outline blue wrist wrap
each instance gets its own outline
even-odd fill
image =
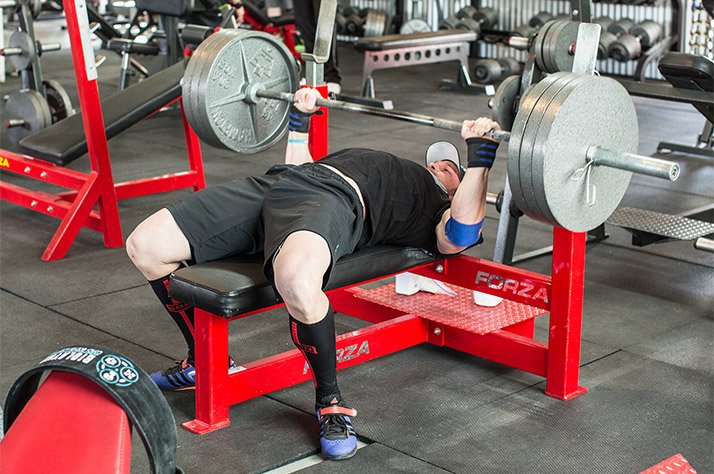
[[[470,225],[461,223],[450,217],[445,224],[445,234],[450,241],[455,245],[460,246],[469,246],[478,242],[484,219],[477,223]]]
[[[309,129],[310,121],[311,114],[303,112],[298,109],[293,105],[290,106],[289,115],[288,130],[303,133],[308,133]]]
[[[490,169],[494,162],[499,144],[499,142],[486,138],[478,137],[474,137],[466,140],[468,151],[467,155],[468,165],[469,168],[478,167],[485,167]]]

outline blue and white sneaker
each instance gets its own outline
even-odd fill
[[[316,409],[318,420],[320,424],[320,442],[323,457],[328,460],[342,460],[350,458],[355,455],[357,448],[357,437],[350,418],[356,416],[356,410],[344,406],[343,399],[337,397],[333,397],[328,403],[322,403],[317,405]]]
[[[165,370],[151,373],[150,376],[151,380],[157,385],[159,389],[166,391],[172,391],[191,390],[195,389],[195,383],[196,375],[195,366],[186,359],[180,361],[176,361],[176,365]],[[239,370],[236,366],[232,358],[229,358],[229,374],[237,372]]]
[[[181,361],[177,361],[175,365],[163,371],[152,372],[150,375],[151,380],[157,385],[159,389],[167,391],[173,391],[195,389],[195,367],[189,363],[187,359]]]

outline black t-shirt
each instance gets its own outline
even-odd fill
[[[331,166],[353,179],[359,187],[363,197],[366,209],[366,219],[363,233],[358,248],[381,243],[419,247],[434,253],[438,253],[435,229],[446,209],[450,208],[450,201],[446,193],[438,186],[431,173],[423,166],[408,160],[400,158],[386,152],[357,148],[348,148],[327,156],[317,162]]]

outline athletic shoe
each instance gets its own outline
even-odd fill
[[[195,389],[195,378],[196,380],[195,368],[192,363],[189,363],[187,359],[176,361],[176,365],[165,370],[151,373],[150,378],[161,390],[170,391],[192,390]],[[239,371],[232,358],[229,358],[229,374]]]
[[[323,457],[328,460],[342,460],[350,458],[355,455],[357,448],[357,439],[356,434],[352,426],[350,417],[356,416],[356,410],[346,407],[342,399],[338,397],[325,397],[322,403],[316,404],[316,409],[318,420],[320,424],[320,442]]]

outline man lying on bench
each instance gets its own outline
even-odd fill
[[[191,387],[195,383],[193,325],[193,308],[168,298],[169,275],[185,261],[201,262],[216,260],[232,255],[264,253],[264,271],[288,308],[291,337],[310,365],[314,378],[322,455],[328,459],[347,459],[356,453],[357,439],[349,418],[357,413],[346,404],[338,387],[336,375],[336,341],[333,309],[322,289],[335,262],[343,255],[379,243],[420,247],[436,254],[455,254],[479,242],[484,215],[488,176],[499,144],[483,135],[501,127],[489,118],[464,121],[461,133],[468,146],[468,169],[460,168],[457,148],[447,142],[436,142],[427,149],[427,168],[385,152],[356,148],[341,150],[313,163],[308,148],[308,126],[318,93],[306,87],[296,92],[296,104],[291,107],[286,164],[273,166],[263,176],[251,177],[208,188],[164,208],[143,221],[127,239],[126,250],[181,330],[188,345],[188,357],[174,367],[150,375],[161,389],[174,390]]]

